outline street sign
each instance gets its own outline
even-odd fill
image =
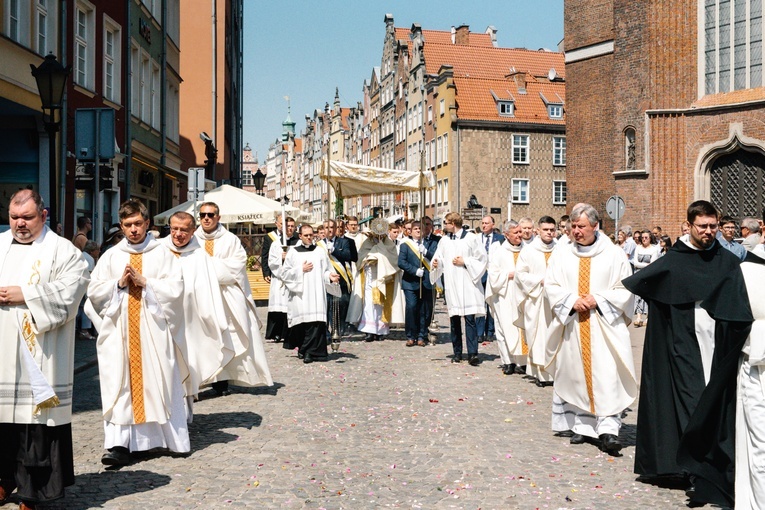
[[[493,214],[501,214],[501,207],[492,207],[494,208],[490,208],[490,213]]]
[[[617,195],[613,195],[607,200],[606,205],[606,211],[610,218],[618,222],[624,215],[626,207],[624,201],[621,197]]]
[[[483,208],[476,208],[474,209],[470,208],[466,208],[462,209],[461,214],[463,221],[473,221],[480,220],[487,215],[487,210],[484,206]]]
[[[94,162],[98,160],[109,160],[115,157],[115,111],[111,108],[80,108],[75,111],[75,156],[79,162]]]

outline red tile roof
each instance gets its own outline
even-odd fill
[[[550,119],[547,112],[547,106],[543,100],[542,95],[551,103],[565,103],[565,86],[563,82],[537,81],[528,76],[525,94],[520,93],[514,79],[490,79],[470,77],[455,77],[455,81],[458,108],[457,115],[460,120],[495,121],[499,122],[516,123],[520,122],[555,125],[565,125],[565,114],[563,119]],[[513,100],[515,104],[515,115],[511,117],[499,115],[498,107],[492,93],[496,95],[498,99]]]
[[[426,44],[434,43],[439,44],[444,44],[455,45],[452,42],[452,35],[451,31],[426,30],[422,30],[423,38]],[[472,46],[487,47],[493,47],[493,43],[489,34],[483,33],[469,32],[469,40],[468,44]],[[409,28],[395,27],[395,40],[408,42],[410,41],[411,29]]]
[[[546,77],[550,69],[555,69],[557,76],[565,81],[565,72],[564,57],[562,53],[555,52],[518,49],[426,43],[423,48],[427,74],[437,74],[442,65],[450,65],[454,68],[454,76],[495,79],[501,79],[510,74],[513,68],[517,71],[526,72],[538,77]]]

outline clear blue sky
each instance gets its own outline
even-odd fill
[[[385,31],[384,17],[387,12],[393,15],[395,26],[409,28],[414,22],[429,30],[450,30],[452,26],[467,24],[473,32],[483,32],[490,24],[496,28],[499,47],[556,48],[563,37],[563,0],[446,0],[441,2],[413,0],[306,0],[294,1],[244,0],[244,142],[258,152],[260,163],[266,159],[268,146],[280,136],[288,105],[283,96],[290,96],[291,113],[298,135],[305,127],[305,115],[334,101],[335,88],[339,87],[341,106],[350,107],[362,100],[362,84],[371,77],[372,68],[380,65]]]

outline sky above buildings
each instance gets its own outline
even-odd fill
[[[385,32],[384,15],[393,14],[395,27],[408,27],[417,22],[425,30],[450,30],[452,26],[467,24],[472,32],[484,32],[490,24],[497,29],[497,40],[500,47],[546,48],[556,50],[563,37],[563,0],[447,0],[440,2],[413,0],[304,0],[285,2],[262,0],[244,0],[244,105],[243,112],[244,142],[257,152],[260,163],[266,159],[268,146],[280,137],[287,112],[286,96],[290,98],[291,113],[298,135],[305,127],[305,115],[312,115],[315,109],[323,109],[326,102],[332,106],[337,86],[342,107],[352,107],[362,100],[362,85],[370,78],[373,67],[380,66]]]

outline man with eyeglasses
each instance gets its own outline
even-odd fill
[[[300,242],[287,252],[280,276],[289,292],[288,305],[288,325],[290,329],[289,339],[282,345],[286,349],[298,348],[298,358],[303,358],[303,363],[307,364],[317,361],[326,361],[328,357],[326,336],[327,324],[327,292],[337,295],[341,292],[338,285],[341,276],[333,270],[325,251],[313,244],[314,231],[310,225],[302,225],[300,229]]]
[[[690,230],[663,256],[623,282],[625,286],[648,302],[652,319],[648,323],[644,342],[634,471],[645,481],[652,483],[686,483],[692,504],[712,503],[732,507],[736,376],[739,354],[750,328],[752,317],[738,257],[721,246],[716,237],[720,222],[719,212],[709,201],[700,200],[690,204],[686,213]]]
[[[746,258],[747,250],[742,245],[735,241],[736,227],[734,219],[729,216],[723,216],[720,221],[720,227],[717,233],[717,240],[722,246],[730,251],[742,261]]]
[[[258,320],[246,271],[247,256],[239,238],[220,224],[220,213],[218,205],[213,202],[205,202],[200,207],[200,224],[195,233],[205,253],[209,256],[214,267],[223,300],[222,304],[223,308],[221,317],[225,317],[228,322],[226,329],[230,343],[234,346],[235,356],[219,373],[212,384],[213,389],[219,396],[230,395],[229,381],[244,386],[273,385],[265,354]]]
[[[760,243],[761,237],[761,230],[759,222],[756,218],[750,217],[744,217],[741,222],[741,233],[743,238],[742,245],[747,251],[751,251]]]

